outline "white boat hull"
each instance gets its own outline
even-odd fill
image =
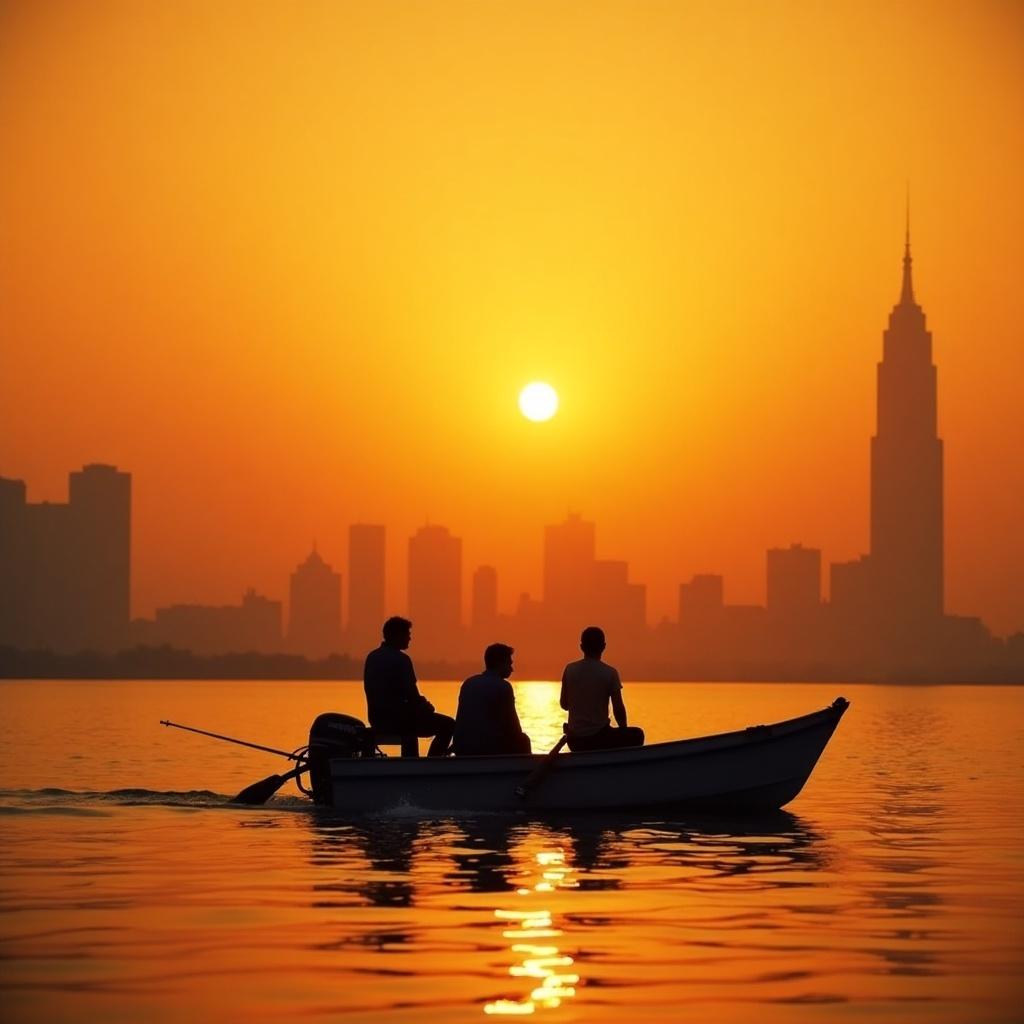
[[[543,780],[523,799],[515,792],[545,758],[544,754],[439,758],[347,758],[330,760],[333,808],[349,812],[379,812],[404,807],[428,813],[451,814],[508,811],[546,812],[592,810],[696,809],[708,811],[761,811],[778,809],[793,800],[802,789],[849,703],[840,697],[828,708],[798,718],[730,733],[617,750],[558,754]]]

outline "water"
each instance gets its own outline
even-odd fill
[[[1024,778],[1024,691],[1008,688],[706,684],[626,684],[631,717],[655,741],[775,720],[823,707],[842,691],[853,702],[805,790],[786,812],[751,821],[578,817],[539,822],[497,815],[425,821],[406,811],[355,821],[315,811],[289,789],[265,809],[226,808],[224,797],[280,767],[275,758],[158,726],[163,717],[289,749],[303,743],[308,724],[323,709],[363,714],[358,683],[10,682],[0,684],[0,1012],[3,1021],[478,1021],[530,1016],[551,1022],[625,1020],[980,1022],[1021,1020],[1024,888],[1020,800]],[[516,692],[524,724],[539,750],[553,744],[562,722],[554,683],[519,683]],[[423,686],[441,710],[454,707],[455,684]]]

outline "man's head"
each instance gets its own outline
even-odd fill
[[[409,647],[411,640],[412,621],[398,616],[393,616],[386,620],[382,628],[383,639],[385,644],[403,650]]]
[[[582,632],[580,642],[580,647],[585,656],[590,657],[600,657],[606,647],[605,635],[602,629],[596,626],[588,626]]]
[[[484,662],[487,670],[498,674],[507,679],[512,673],[513,669],[512,657],[514,650],[511,646],[499,643],[488,645],[484,653]]]

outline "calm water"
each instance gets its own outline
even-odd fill
[[[0,682],[0,1016],[5,1021],[479,1021],[525,1015],[549,1021],[759,1021],[986,1022],[1024,1019],[1024,831],[1020,807],[1024,772],[1024,691],[1007,688],[627,684],[631,717],[654,741],[739,727],[814,710],[843,692],[853,702],[810,782],[787,812],[755,821],[665,820],[650,817],[532,821],[498,816],[436,821],[389,813],[356,822],[314,811],[289,792],[265,809],[223,807],[224,795],[280,768],[277,759],[158,726],[165,717],[289,749],[301,745],[314,714],[330,708],[363,716],[361,687],[350,683]],[[525,726],[540,750],[555,741],[562,719],[554,683],[519,683],[516,692]],[[456,685],[423,686],[440,709],[453,708]]]

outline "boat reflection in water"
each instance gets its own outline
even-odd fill
[[[587,980],[581,974],[605,974],[608,966],[584,953],[583,971],[572,938],[572,925],[583,929],[629,927],[630,908],[618,905],[627,872],[648,865],[699,872],[690,880],[696,890],[716,879],[762,871],[770,864],[771,874],[815,872],[827,863],[823,838],[792,814],[782,811],[752,819],[681,822],[587,815],[517,826],[519,846],[511,853],[509,830],[493,825],[465,829],[465,838],[477,853],[462,860],[462,869],[476,892],[485,888],[513,892],[518,899],[504,901],[493,915],[509,948],[508,975],[528,982],[530,990],[515,999],[508,995],[485,1002],[483,1012],[492,1016],[526,1015],[563,1006]],[[514,889],[508,877],[515,871],[519,877]],[[780,885],[801,885],[791,876]],[[495,875],[498,862],[507,870]]]
[[[796,891],[819,884],[814,877],[828,868],[828,842],[794,815],[778,811],[766,817],[737,820],[669,821],[632,816],[584,815],[537,820],[500,815],[447,819],[377,817],[349,819],[315,813],[310,817],[313,906],[327,915],[315,949],[327,955],[345,952],[345,970],[382,983],[359,1009],[369,1013],[414,1004],[423,979],[447,979],[445,1004],[499,1018],[543,1014],[574,1002],[605,1003],[608,991],[634,985],[633,968],[646,957],[683,974],[706,956],[735,924],[733,917],[693,912],[722,898],[721,885],[767,895],[774,891],[787,905]],[[666,899],[673,903],[678,929],[666,937]],[[752,950],[759,957],[772,950]]]

